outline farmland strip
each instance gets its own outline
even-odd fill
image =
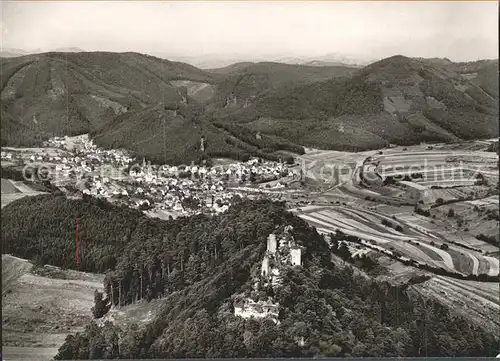
[[[386,232],[381,232],[377,231],[369,226],[366,226],[358,222],[348,218],[344,218],[346,222],[338,221],[335,217],[335,222],[340,224],[341,223],[345,223],[351,221],[349,225],[350,229],[362,231],[366,234],[377,235],[382,236],[388,239],[400,241],[405,240],[413,240],[413,238],[402,235],[396,235]],[[331,218],[336,216],[331,213],[330,217],[326,218],[321,216],[320,214],[316,214],[318,218],[322,218],[327,221],[331,220]],[[323,211],[319,213],[324,213]]]
[[[360,212],[348,209],[341,209],[337,212],[341,212],[349,216],[351,216],[359,218],[366,222],[371,223],[371,227],[377,231],[382,233],[386,233],[389,232],[396,235],[404,236],[404,234],[390,227],[385,227],[381,225],[377,224],[381,221],[375,217],[371,215],[364,215]]]
[[[413,260],[425,263],[431,266],[439,267],[441,264],[437,263],[430,257],[420,249],[418,247],[408,243],[403,242],[399,242],[391,242],[389,245],[401,251],[404,255]]]
[[[379,237],[372,234],[369,234],[362,232],[355,231],[355,230],[344,229],[342,230],[345,234],[354,236],[362,239],[369,240],[373,240],[377,242],[384,243],[391,242],[391,240],[389,240],[383,237]],[[300,215],[300,217],[309,222],[317,223],[328,228],[332,228],[335,229],[338,228],[334,225],[323,221],[314,217],[306,215]]]
[[[309,205],[311,206],[300,207],[300,211],[298,212],[305,213],[309,213],[316,212],[320,210],[329,209],[328,207],[321,206],[317,206]]]
[[[323,227],[335,229],[337,228],[339,227],[337,227],[331,223],[322,221],[322,220],[316,218],[308,215],[302,215],[301,213],[300,217],[308,222],[312,222],[311,223],[320,225]]]
[[[466,274],[470,274],[472,273],[473,263],[472,259],[466,255],[450,247],[447,251],[450,255],[451,256],[456,269],[460,272]]]
[[[492,276],[496,276],[499,275],[499,260],[495,258],[486,256],[483,257],[488,261],[490,266],[489,270],[488,275]]]
[[[335,218],[333,215],[329,216],[317,212],[312,214],[310,214],[314,217],[330,223],[339,227],[347,229],[353,229],[354,227]]]
[[[489,308],[498,309],[498,305],[495,303],[490,301],[483,298],[478,297],[475,293],[459,288],[450,284],[446,282],[435,279],[435,283],[438,283],[434,286],[438,289],[446,292],[446,299],[453,301],[453,297],[461,301],[466,304],[474,303],[475,307],[479,309],[478,312],[484,314],[489,314],[484,310]],[[483,307],[478,307],[478,303]]]
[[[482,256],[478,258],[479,261],[478,274],[489,274],[490,267],[490,263],[483,257],[485,256]]]
[[[374,230],[372,228],[353,219],[351,219],[343,215],[333,211],[329,210],[330,211],[326,211],[318,212],[318,216],[326,217],[327,219],[331,218],[335,219],[336,222],[342,223],[348,226],[353,229],[358,229],[370,232]]]
[[[467,281],[461,281],[447,277],[441,276],[439,276],[439,275],[435,277],[446,282],[454,285],[458,287],[475,293],[486,299],[499,305],[500,305],[500,300],[498,296],[496,297],[490,293],[480,288],[476,287],[475,287]]]
[[[460,293],[468,297],[471,297],[483,302],[482,303],[496,309],[500,308],[499,304],[490,300],[479,295],[478,296],[477,290],[471,291],[467,289],[461,285],[458,285],[454,284],[447,279],[435,278],[436,281],[441,285],[449,289],[455,290],[455,292]]]
[[[479,261],[477,257],[473,254],[469,252],[467,252],[468,256],[472,259],[473,264],[472,269],[472,274],[478,275],[479,265]]]
[[[440,257],[441,255],[442,260],[446,266],[447,267],[452,271],[456,271],[456,270],[453,264],[453,261],[450,255],[445,251],[427,244],[423,242],[419,243],[426,248],[431,250],[438,254]]]
[[[443,262],[442,257],[440,257],[438,253],[434,252],[434,250],[424,246],[423,243],[426,241],[421,241],[418,246],[415,246],[424,253],[430,258],[435,261]]]

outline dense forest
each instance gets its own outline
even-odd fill
[[[236,202],[227,213],[213,217],[202,215],[168,221],[148,218],[138,211],[117,207],[96,199],[69,200],[61,196],[46,195],[24,198],[14,202],[2,209],[2,242],[3,252],[59,266],[95,272],[106,272],[105,295],[96,294],[94,317],[101,318],[112,305],[144,302],[155,297],[162,297],[162,310],[151,322],[122,328],[107,321],[101,326],[93,322],[82,332],[67,337],[56,359],[236,357],[381,356],[492,356],[498,353],[500,332],[492,333],[470,323],[436,302],[422,297],[409,286],[396,287],[370,279],[355,272],[350,266],[340,267],[331,262],[329,244],[311,227],[285,210],[284,204],[265,200]],[[283,267],[281,274],[281,287],[265,289],[257,298],[273,297],[280,305],[279,324],[267,319],[242,319],[233,315],[233,300],[236,295],[251,293],[254,275],[258,273],[269,233],[282,231],[286,225],[292,225],[294,240],[304,247],[301,268]],[[80,265],[75,264],[75,219],[78,215],[81,245]]]
[[[233,136],[247,143],[260,149],[265,153],[270,153],[281,150],[293,152],[301,155],[305,153],[304,147],[283,140],[281,141],[274,138],[268,135],[263,135],[257,132],[253,131],[232,123],[225,123],[218,121],[214,121],[213,124],[219,128],[221,128],[228,132]]]
[[[242,275],[249,262],[254,261],[247,252],[238,252],[226,266],[205,280],[166,297],[163,309],[154,321],[144,326],[133,325],[122,330],[108,322],[102,329],[91,323],[86,331],[69,337],[59,351],[57,359],[125,358],[293,357],[364,356],[382,357],[424,356],[492,356],[498,353],[498,339],[450,312],[438,303],[415,296],[410,297],[405,289],[377,283],[353,273],[350,268],[329,270],[313,265],[308,271],[289,269],[283,278],[284,286],[273,296],[280,304],[280,323],[276,324],[270,320],[242,319],[233,315],[230,295],[241,289]],[[297,341],[304,338],[303,346]]]
[[[147,217],[140,211],[114,206],[106,201],[87,197],[82,200],[69,200],[62,196],[43,195],[34,197],[27,197],[13,203],[2,209],[2,253],[9,253],[41,263],[90,272],[107,273],[105,287],[114,304],[124,305],[145,298],[160,297],[203,279],[236,253],[250,247],[262,253],[266,238],[279,224],[284,226],[286,218],[298,222],[297,232],[309,232],[307,224],[282,211],[285,205],[263,201],[242,201],[233,205],[227,213],[217,217],[202,215],[168,221]],[[79,241],[80,263],[76,264],[75,247],[76,216],[79,223]],[[316,234],[316,238],[306,238],[311,244],[319,248],[322,238]],[[328,249],[323,250],[326,257]]]

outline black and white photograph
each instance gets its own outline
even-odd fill
[[[0,6],[2,327],[1,361],[105,360],[301,360],[324,359],[377,360],[500,359],[499,92],[499,1],[159,1],[1,1]]]

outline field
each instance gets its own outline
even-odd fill
[[[402,255],[418,262],[464,274],[487,274],[493,276],[499,274],[498,259],[445,241],[453,238],[457,240],[456,235],[436,232],[438,228],[425,217],[413,214],[411,210],[405,211],[399,207],[384,205],[373,207],[362,207],[351,201],[351,204],[331,206],[311,205],[291,210],[316,228],[319,233],[328,234],[338,229],[347,234],[374,241],[375,246],[381,249]],[[431,272],[406,265],[379,252],[375,249],[370,251],[363,245],[360,250],[353,244],[348,245],[352,254],[367,251],[385,271],[376,278],[395,284],[405,283],[413,276],[425,274],[432,277],[426,281],[409,288],[421,295],[439,300],[456,312],[487,328],[494,329],[500,324],[500,320],[490,317],[500,311],[500,300],[498,293],[500,286],[498,282],[482,282],[461,280],[444,276],[436,275]],[[382,219],[391,222],[394,227],[401,226],[400,233],[391,227],[382,225]],[[491,246],[470,236],[474,241],[474,245],[479,248]],[[439,246],[447,242],[449,249],[443,250]]]
[[[376,172],[384,179],[389,176],[405,175],[409,175],[413,173],[421,173],[423,177],[412,180],[428,187],[435,186],[445,187],[468,186],[473,185],[478,173],[483,173],[486,178],[491,177],[491,173],[498,173],[496,166],[498,159],[498,155],[492,152],[459,150],[426,149],[424,150],[404,148],[408,150],[402,152],[392,151],[377,155],[370,160],[371,163],[376,165]]]
[[[297,214],[324,234],[338,229],[346,234],[358,237],[366,241],[375,242],[377,246],[424,264],[467,275],[485,274],[496,277],[499,273],[499,261],[495,256],[499,248],[475,238],[480,233],[490,236],[498,232],[498,219],[492,219],[486,208],[498,208],[498,196],[485,197],[492,191],[488,185],[471,185],[439,189],[428,189],[428,202],[435,203],[440,198],[445,202],[458,202],[431,209],[429,218],[416,214],[409,195],[401,191],[397,184],[393,186],[376,185],[360,186],[360,169],[363,164],[365,170],[378,172],[381,176],[407,174],[419,171],[425,174],[422,180],[443,186],[449,185],[449,178],[461,176],[460,182],[472,175],[466,172],[462,175],[462,163],[459,168],[455,163],[462,161],[468,168],[472,165],[486,165],[490,167],[498,161],[498,155],[492,152],[472,151],[465,149],[439,149],[441,145],[402,147],[359,153],[314,150],[310,149],[300,158],[307,178],[323,184],[323,191],[313,197],[315,206],[297,208]],[[338,178],[325,176],[325,169],[330,169],[341,166],[350,170]],[[454,209],[456,216],[448,217],[449,209]]]
[[[429,203],[435,203],[437,199],[441,198],[445,201],[465,199],[472,193],[479,197],[484,195],[488,187],[474,185],[476,167],[483,169],[496,165],[497,155],[491,152],[449,151],[429,149],[428,145],[423,144],[415,146],[402,147],[354,153],[348,152],[307,149],[306,153],[298,158],[304,175],[309,183],[315,182],[326,194],[336,196],[331,191],[336,188],[337,195],[343,192],[344,197],[365,198],[371,198],[379,203],[387,203],[401,206],[407,204],[416,204],[417,200],[410,197],[399,185],[391,186],[383,186],[381,182],[388,176],[405,175],[412,173],[423,173],[424,177],[413,180],[427,187],[427,198]],[[365,186],[361,186],[361,167],[365,175]],[[458,158],[465,163],[454,164]],[[434,186],[444,187],[442,189],[430,189]]]
[[[9,194],[20,193],[20,192],[13,184],[10,180],[1,178],[1,191],[2,195],[5,194]]]
[[[1,197],[1,206],[2,208],[15,200],[22,198],[26,196],[33,196],[41,194],[44,194],[44,192],[39,192],[32,189],[28,186],[22,182],[18,181],[14,181],[7,179],[1,178],[1,190],[2,188]]]
[[[451,151],[449,150],[429,149],[421,150],[413,148],[400,152],[396,150],[384,152],[383,155],[373,160],[379,161],[379,169],[385,168],[389,169],[397,167],[404,168],[404,167],[415,166],[440,165],[448,163],[451,165],[461,161],[465,163],[476,165],[481,165],[494,164],[498,158],[497,154],[493,152],[472,151],[458,150]]]
[[[352,253],[368,252],[384,271],[376,278],[395,284],[406,283],[412,276],[425,274],[432,277],[425,282],[411,286],[410,289],[424,296],[436,299],[479,325],[492,329],[498,327],[500,320],[490,317],[500,311],[499,283],[462,280],[434,274],[429,271],[406,265],[376,250],[378,249],[401,255],[422,264],[441,268],[465,275],[474,275],[485,274],[496,277],[499,273],[499,257],[488,256],[487,252],[498,252],[498,248],[477,239],[463,229],[454,229],[451,224],[456,220],[449,220],[446,214],[448,207],[456,207],[458,213],[460,205],[468,205],[471,213],[474,205],[496,206],[498,197],[491,197],[476,201],[471,204],[464,202],[455,203],[434,209],[442,213],[435,218],[422,216],[414,213],[413,207],[399,206],[357,198],[352,194],[347,195],[337,187],[326,192],[320,197],[314,196],[318,202],[290,210],[324,234],[328,234],[340,229],[344,234],[356,236],[366,241],[370,240],[373,246],[366,244],[359,247],[353,243],[347,245]],[[330,202],[320,203],[319,198],[329,198]],[[392,223],[390,227],[382,224],[382,220]],[[447,243],[448,249],[441,249],[441,245]],[[494,227],[498,231],[498,222]],[[469,248],[481,250],[480,252]]]
[[[451,237],[456,242],[472,247],[477,248],[485,252],[490,253],[498,252],[498,247],[477,239],[476,236],[483,234],[483,235],[497,237],[499,224],[498,218],[495,218],[493,212],[498,211],[498,196],[493,196],[479,200],[456,202],[431,209],[432,223],[427,219],[421,219],[421,224],[428,228],[432,228],[441,234],[446,237]],[[455,216],[448,217],[449,210],[453,210]]]
[[[398,147],[376,151],[354,153],[308,149],[305,155],[300,157],[306,180],[321,189],[320,195],[310,195],[316,205],[328,205],[339,204],[372,211],[404,223],[405,235],[415,237],[423,243],[418,247],[431,258],[425,261],[429,264],[436,264],[438,253],[446,269],[455,270],[467,274],[487,273],[494,276],[498,271],[498,260],[494,259],[499,247],[477,240],[478,235],[497,237],[499,224],[498,212],[494,215],[494,209],[498,209],[498,191],[495,187],[496,183],[476,185],[474,171],[478,168],[498,171],[497,165],[498,157],[497,153],[484,151],[488,143],[479,141],[466,143],[461,147],[450,149],[441,144]],[[354,216],[343,211],[343,215],[321,212],[305,216],[306,220],[324,228],[336,226],[353,235],[365,233],[365,237],[377,237],[377,241],[387,243],[394,235],[384,238],[377,229],[381,220],[367,219],[361,223]],[[381,180],[388,176],[408,175],[420,172],[424,176],[413,181],[428,188],[417,195],[396,180],[394,184],[382,184]],[[432,205],[428,218],[415,214],[415,209],[420,203],[428,208]],[[367,181],[366,177],[375,173],[379,175],[379,181]],[[439,248],[443,242],[448,245],[451,255]],[[391,247],[398,249],[403,246],[392,241]],[[335,174],[336,167],[347,171]],[[414,251],[414,259],[423,258]],[[366,235],[367,227],[374,231]],[[454,215],[448,216],[450,209],[454,211]],[[436,185],[443,188],[430,188]]]
[[[102,290],[104,276],[60,269],[54,267],[46,266],[41,270],[36,268],[28,261],[8,255],[2,255],[2,333],[3,359],[10,360],[22,359],[37,360],[48,360],[54,356],[67,335],[81,329],[88,321],[91,316],[90,310],[93,305],[94,293],[95,289]]]
[[[427,199],[430,204],[435,204],[440,197],[444,202],[466,199],[472,194],[479,196],[479,197],[484,196],[488,193],[488,187],[484,186],[476,185],[471,186],[465,186],[454,188],[430,189],[427,190]],[[440,184],[443,185],[443,183]]]
[[[8,361],[11,360],[25,360],[29,361],[42,360],[50,360],[57,354],[58,348],[56,347],[21,347],[3,346],[2,349],[4,360]]]
[[[500,321],[499,317],[490,317],[494,314],[498,314],[500,310],[500,303],[498,295],[500,285],[497,283],[488,283],[472,281],[458,280],[442,276],[436,276],[425,282],[413,286],[417,291],[424,295],[435,298],[452,309],[471,319],[475,320],[478,325],[489,328],[499,327]]]
[[[482,282],[463,280],[459,280],[444,276],[434,275],[428,272],[416,269],[410,266],[406,266],[384,255],[376,255],[377,262],[385,268],[384,274],[377,276],[377,279],[396,285],[407,282],[413,276],[426,274],[432,277],[429,280],[412,286],[409,288],[427,297],[435,298],[447,305],[452,309],[475,321],[482,326],[493,327],[497,327],[500,323],[500,319],[490,316],[498,312],[500,307],[500,299],[498,295],[500,284],[491,282]]]
[[[56,267],[49,266],[39,269],[26,260],[8,255],[2,255],[2,354],[3,360],[16,360],[47,361],[53,358],[68,334],[73,334],[81,329],[92,319],[91,310],[93,303],[95,290],[103,291],[103,285],[104,275],[87,273],[70,270],[62,270]],[[148,303],[141,302],[120,308],[113,308],[97,323],[101,324],[108,320],[119,326],[124,327],[133,323],[141,324],[153,320],[156,313],[160,311],[163,304],[163,300],[155,299]]]
[[[400,214],[390,217],[365,208],[347,206],[315,206],[303,207],[298,210],[292,210],[309,223],[317,228],[319,232],[327,234],[339,229],[345,234],[355,236],[367,241],[374,241],[376,245],[389,251],[396,252],[413,260],[436,267],[441,267],[449,271],[461,273],[465,275],[473,274],[477,275],[482,273],[497,277],[499,273],[499,263],[497,259],[485,255],[481,253],[456,244],[452,244],[451,240],[455,242],[457,237],[451,234],[443,234],[427,228],[420,221],[427,221],[426,217],[409,214]],[[448,244],[448,249],[441,249],[441,245]],[[392,227],[381,224],[390,222]]]

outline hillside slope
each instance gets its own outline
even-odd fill
[[[213,157],[227,157],[245,159],[252,155],[278,159],[278,150],[300,150],[297,145],[340,150],[360,150],[378,148],[394,143],[405,145],[425,141],[457,141],[461,139],[490,138],[498,135],[498,60],[487,60],[465,63],[454,63],[446,59],[412,59],[397,55],[359,69],[341,66],[307,66],[267,62],[234,64],[225,68],[205,71],[189,65],[135,53],[82,52],[48,53],[2,59],[1,100],[1,145],[32,146],[51,136],[90,133],[101,146],[122,146],[150,159],[179,163]],[[207,149],[203,155],[198,151],[202,135],[207,139]],[[230,127],[239,127],[237,131],[228,131]]]
[[[241,160],[253,155],[275,160],[282,158],[276,151],[284,150],[302,153],[301,147],[297,146],[298,142],[289,142],[275,133],[271,140],[269,136],[261,141],[257,141],[257,131],[241,128],[236,131],[228,132],[227,127],[221,127],[209,122],[217,117],[217,110],[245,106],[242,102],[249,102],[260,94],[288,84],[300,84],[350,74],[353,70],[349,68],[339,67],[312,67],[272,63],[238,63],[223,69],[211,71],[214,84],[211,90],[214,97],[204,97],[205,106],[194,109],[191,105],[182,104],[172,113],[172,107],[167,107],[166,112],[157,106],[146,108],[119,116],[94,135],[97,143],[107,147],[120,146],[126,147],[152,160],[178,163],[183,162],[197,161],[203,157],[228,157]],[[206,150],[203,154],[200,150],[200,140],[203,135],[206,142]],[[231,127],[238,128],[236,124]]]
[[[287,212],[283,204],[263,200],[237,202],[225,213],[215,217],[198,216],[168,221],[147,218],[139,212],[118,207],[96,200],[68,200],[63,197],[43,196],[14,202],[2,210],[2,241],[15,253],[30,253],[34,256],[47,255],[45,261],[74,268],[73,253],[68,251],[73,245],[73,214],[79,213],[81,221],[81,238],[85,248],[80,267],[89,269],[110,267],[104,282],[106,296],[94,307],[121,304],[124,310],[130,304],[137,308],[148,300],[159,298],[162,305],[151,318],[138,324],[120,328],[107,316],[87,326],[86,330],[67,338],[56,359],[165,358],[372,356],[376,357],[433,356],[489,356],[498,354],[498,332],[485,330],[452,313],[437,302],[421,297],[408,285],[396,287],[370,279],[349,267],[340,267],[331,262],[330,249],[324,238],[300,219]],[[278,312],[259,319],[246,319],[234,315],[235,307],[246,299],[252,299],[264,306],[266,300],[278,307]],[[260,273],[269,234],[276,234],[276,240],[285,239],[284,246],[270,258],[269,265],[279,270],[279,277],[274,285],[269,284],[270,279]],[[286,240],[302,248],[300,266],[283,261],[287,254]],[[59,232],[52,233],[57,222]]]
[[[219,68],[207,69],[205,70],[211,73],[220,74],[230,74],[239,71],[241,71],[250,66],[256,63],[253,62],[239,62],[223,67]]]
[[[216,122],[209,121],[200,106],[182,105],[174,108],[161,104],[139,110],[125,113],[112,120],[95,132],[91,134],[97,145],[107,148],[126,148],[133,151],[140,158],[144,157],[156,163],[185,164],[221,157],[245,161],[252,157],[259,157],[276,161],[290,156],[280,151],[289,151],[301,154],[305,153],[302,147],[277,137],[263,136],[257,139],[257,132],[237,125],[231,125],[221,126]]]
[[[356,70],[352,68],[341,66],[327,66],[319,67],[266,62],[259,63],[239,63],[214,71],[212,71],[220,76],[221,73],[226,75],[222,79],[217,82],[217,93],[214,99],[215,106],[226,108],[234,108],[245,107],[252,103],[255,98],[263,93],[272,91],[287,85],[294,85],[312,83],[319,81],[350,75]]]
[[[215,96],[215,82],[221,79],[187,64],[173,62],[135,53],[116,53],[91,52],[87,53],[49,53],[2,60],[2,145],[19,146],[33,146],[52,136],[90,133],[98,145],[105,147],[122,147],[134,151],[138,156],[162,163],[184,163],[212,157],[228,157],[244,160],[253,155],[278,160],[280,156],[274,153],[281,149],[302,149],[296,146],[281,146],[269,141],[256,142],[256,132],[244,130],[246,142],[207,121],[202,105]],[[200,151],[202,136],[206,142],[206,153]]]
[[[492,77],[495,71],[494,63],[474,64],[478,75],[473,79],[464,73],[464,68],[452,63],[412,59],[401,56],[395,56],[377,62],[357,71],[350,78],[334,79],[304,85],[286,86],[261,95],[248,107],[219,113],[227,121],[245,123],[249,128],[272,134],[279,134],[293,142],[301,139],[304,145],[323,148],[356,150],[379,147],[391,143],[408,144],[424,141],[455,141],[459,139],[488,138],[498,135],[498,77]]]
[[[44,361],[53,358],[68,335],[83,329],[91,316],[90,309],[93,305],[95,289],[102,290],[104,275],[88,274],[72,270],[64,270],[49,266],[40,267],[22,259],[3,254],[2,259],[2,355],[4,359],[11,360],[19,359]]]
[[[113,53],[99,52],[77,53],[58,53],[54,52],[1,60],[3,73],[1,86],[2,118],[6,117],[9,121],[2,125],[2,144],[17,145],[30,145],[52,135],[76,135],[95,130],[118,115],[132,110],[136,110],[160,103],[179,104],[188,102],[188,92],[185,86],[180,86],[173,81],[182,80],[208,84],[212,79],[201,70],[186,64],[173,62],[135,53]]]

